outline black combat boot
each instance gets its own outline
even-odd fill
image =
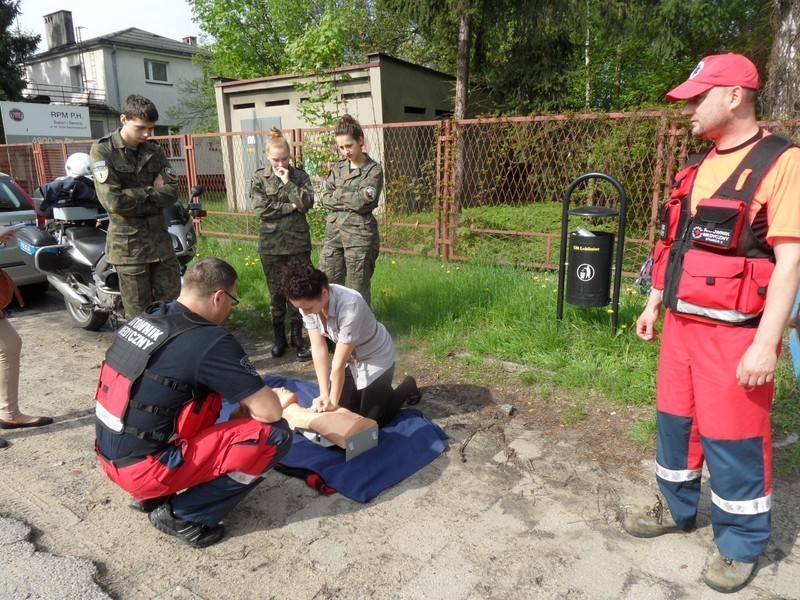
[[[310,346],[304,341],[302,331],[303,333],[303,327],[302,322],[291,322],[291,345],[297,349],[297,358],[301,361],[306,361],[312,359],[312,354]]]
[[[286,337],[285,326],[283,322],[278,323],[273,323],[274,340],[274,344],[271,349],[271,355],[276,358],[283,356],[288,346],[288,343]]]

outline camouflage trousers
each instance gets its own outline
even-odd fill
[[[172,301],[178,297],[181,289],[180,268],[177,258],[173,255],[168,261],[128,265],[116,265],[116,270],[119,276],[121,294],[126,318],[130,319],[143,312],[146,307],[156,301]]]
[[[330,244],[327,239],[320,254],[320,263],[319,267],[326,275],[330,283],[344,285],[359,292],[370,306],[371,304],[371,281],[379,251],[378,244],[368,246],[343,247]]]
[[[284,269],[291,259],[296,259],[311,264],[310,252],[287,255],[274,255],[260,254],[260,257],[270,296],[270,311],[273,324],[284,323],[287,311],[288,310],[291,322],[302,323],[302,317],[298,309],[293,306],[282,292],[281,281]]]

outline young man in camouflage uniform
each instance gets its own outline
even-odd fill
[[[311,359],[311,348],[303,339],[303,321],[299,310],[293,306],[283,294],[281,286],[282,272],[291,259],[298,260],[311,265],[311,239],[306,214],[314,205],[314,193],[310,178],[306,172],[289,164],[290,150],[288,143],[279,130],[272,128],[267,143],[267,167],[256,171],[253,178],[251,192],[255,213],[260,217],[259,252],[270,295],[270,305],[274,336],[274,344],[271,349],[272,356],[276,358],[284,354],[288,346],[285,330],[285,319],[288,307],[291,323],[291,339],[299,360],[306,361]]]
[[[178,195],[178,176],[169,164],[164,151],[158,143],[150,141],[159,113],[152,101],[134,93],[125,100],[120,118],[122,127],[97,141],[91,148],[92,170],[98,197],[110,217],[107,244],[107,260],[116,267],[120,282],[120,289],[127,319],[136,316],[155,300],[173,301],[180,294],[180,267],[176,257],[163,215],[163,209],[177,201]]]

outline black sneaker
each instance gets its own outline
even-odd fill
[[[406,400],[406,404],[412,406],[417,404],[421,401],[422,397],[422,393],[417,386],[416,381],[413,376],[407,375],[401,385],[412,388],[412,391],[407,395]]]
[[[207,547],[220,541],[224,536],[224,528],[221,524],[211,527],[198,523],[179,519],[173,516],[170,502],[166,501],[149,514],[149,520],[155,527],[164,533],[177,537],[190,546],[197,548]]]
[[[163,496],[156,498],[141,500],[131,497],[128,506],[133,509],[145,513],[150,513],[155,510],[159,506],[171,498],[171,496]]]

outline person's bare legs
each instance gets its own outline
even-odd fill
[[[3,317],[0,321],[0,428],[14,428],[14,426],[29,427],[51,424],[52,420],[46,417],[37,417],[24,414],[19,410],[18,401],[18,394],[21,350],[22,346],[22,340],[7,318]]]

